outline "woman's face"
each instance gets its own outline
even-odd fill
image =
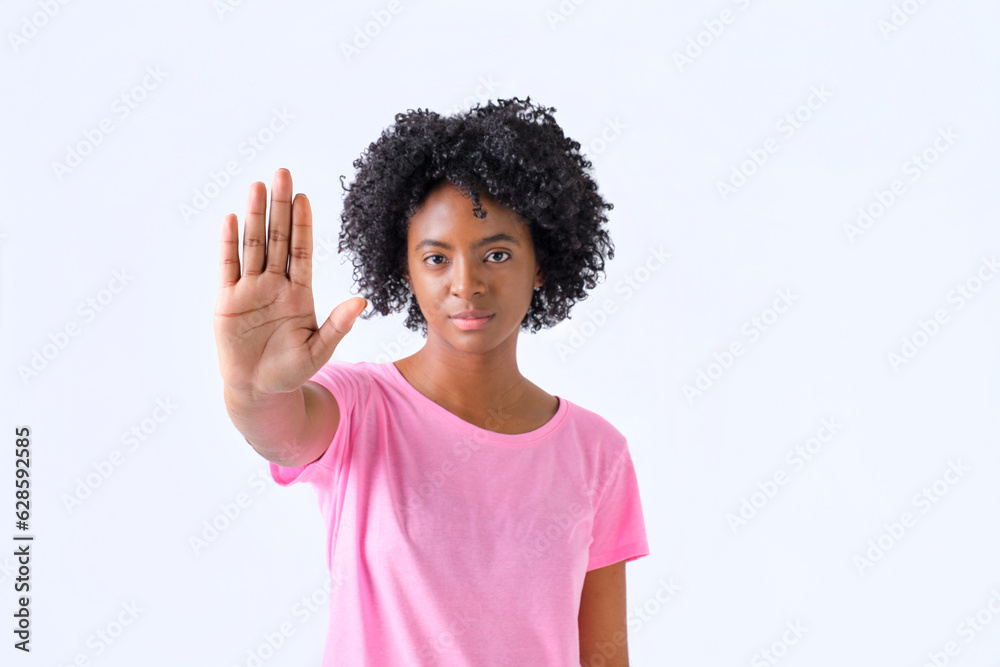
[[[467,352],[484,352],[494,349],[503,341],[516,336],[531,301],[534,287],[542,285],[540,266],[536,259],[528,225],[511,210],[500,205],[484,191],[480,195],[481,204],[487,213],[486,219],[478,219],[473,214],[473,203],[454,185],[446,180],[431,191],[409,221],[407,236],[407,279],[428,326],[428,340],[433,336],[456,349]],[[460,317],[465,311],[479,311],[466,316]]]

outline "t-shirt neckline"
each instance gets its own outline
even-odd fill
[[[558,401],[557,411],[547,422],[538,428],[528,432],[516,434],[505,434],[484,429],[459,417],[420,392],[406,379],[391,360],[381,364],[403,392],[424,409],[461,433],[471,436],[478,441],[494,445],[509,446],[528,445],[548,437],[564,422],[569,410],[569,402],[559,395],[555,395]]]

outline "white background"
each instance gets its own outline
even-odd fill
[[[986,0],[801,2],[720,0],[661,4],[629,2],[409,2],[322,3],[245,0],[226,12],[211,2],[50,2],[18,0],[5,4],[0,52],[2,171],[0,332],[5,353],[0,468],[0,541],[13,544],[13,427],[32,428],[32,652],[13,650],[14,546],[0,547],[0,663],[15,665],[251,665],[266,636],[288,622],[295,631],[263,665],[318,665],[326,630],[325,605],[306,619],[296,604],[325,587],[324,530],[310,487],[277,487],[226,415],[212,329],[221,220],[230,211],[243,218],[247,186],[285,166],[311,200],[316,220],[315,295],[320,321],[352,292],[351,267],[320,247],[337,244],[343,173],[398,112],[420,107],[448,113],[490,98],[521,96],[557,109],[555,118],[591,159],[602,194],[614,204],[609,227],[617,250],[604,282],[556,328],[520,338],[519,365],[533,383],[603,415],[628,437],[642,495],[651,554],[627,565],[631,665],[920,665],[1000,666],[1000,458],[998,454],[1000,283],[987,262],[1000,258],[997,4]],[[422,341],[396,317],[359,322],[334,355],[345,360],[395,359],[413,353]],[[251,502],[204,547],[191,545],[240,493]],[[97,631],[114,632],[125,604],[142,610],[109,646]],[[787,454],[816,436],[810,460],[798,467]],[[230,160],[241,169],[223,188],[209,187]],[[280,132],[266,134],[275,109],[293,117]],[[353,55],[343,52],[367,26],[373,36]],[[152,421],[158,400],[176,406],[162,422]],[[133,449],[122,438],[133,427],[148,431]],[[253,134],[269,140],[251,155],[244,142]],[[92,474],[120,452],[106,480]],[[770,311],[781,290],[793,306]],[[671,256],[662,266],[650,260],[654,248]],[[113,130],[91,144],[103,118]],[[742,342],[743,354],[726,360],[732,342]],[[858,208],[878,213],[860,227]],[[704,371],[701,394],[685,395]]]

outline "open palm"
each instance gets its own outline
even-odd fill
[[[340,341],[350,330],[367,303],[363,297],[352,297],[336,307],[322,326],[318,328],[312,290],[312,214],[307,197],[300,192],[293,200],[291,174],[280,168],[273,177],[269,223],[265,234],[266,185],[257,181],[249,187],[244,232],[242,273],[239,254],[238,219],[233,213],[225,216],[221,239],[219,285],[214,314],[214,329],[223,380],[231,388],[261,396],[272,393],[294,391],[308,380],[329,360]]]

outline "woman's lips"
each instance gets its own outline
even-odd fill
[[[450,319],[460,328],[464,330],[473,330],[481,328],[494,318],[492,314],[484,317],[451,317]]]

